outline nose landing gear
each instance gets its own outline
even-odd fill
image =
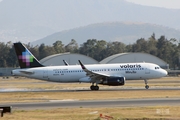
[[[148,89],[149,89],[149,87],[147,79],[143,80],[145,81],[145,88]]]

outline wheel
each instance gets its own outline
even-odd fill
[[[95,86],[95,90],[99,90],[99,86]]]
[[[94,90],[95,86],[93,85],[91,85],[90,88],[92,90]]]
[[[99,86],[97,86],[91,85],[90,88],[92,90],[99,90]]]
[[[144,87],[147,89],[149,89],[149,86],[147,85]]]

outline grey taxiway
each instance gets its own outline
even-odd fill
[[[30,103],[9,103],[5,105],[12,106],[14,110],[15,109],[40,109],[57,108],[72,108],[89,107],[132,107],[155,106],[179,106],[180,104],[180,98],[152,98],[148,99],[123,99],[105,100],[87,100],[83,101],[75,100],[49,100],[48,102]],[[0,104],[0,106],[5,106],[2,104]]]

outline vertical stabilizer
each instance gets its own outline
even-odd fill
[[[28,68],[39,67],[43,67],[43,65],[39,63],[39,62],[34,56],[22,43],[18,42],[19,43],[14,43],[14,46],[18,60],[20,67],[21,68]]]

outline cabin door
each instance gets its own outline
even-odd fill
[[[148,65],[145,69],[145,74],[150,74],[150,70]]]

